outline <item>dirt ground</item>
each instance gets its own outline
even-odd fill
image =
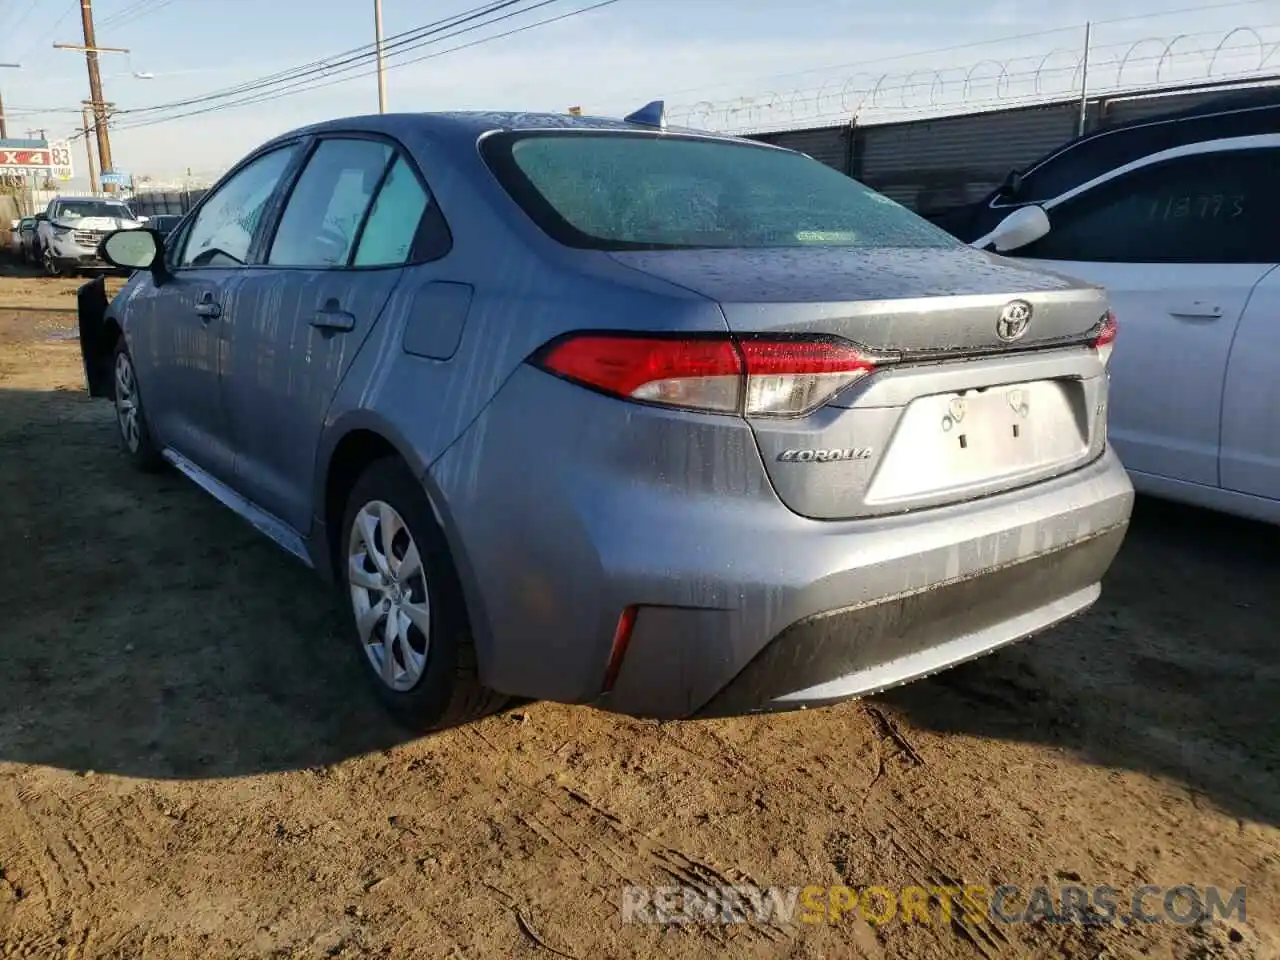
[[[530,957],[1059,958],[1280,958],[1280,539],[1275,530],[1144,500],[1099,604],[1083,618],[994,656],[874,700],[772,718],[660,725],[538,703],[441,735],[411,740],[389,724],[358,682],[327,592],[310,574],[181,478],[137,475],[116,450],[110,406],[85,397],[72,311],[76,282],[18,277],[0,276],[0,877],[0,956],[40,958]],[[1247,922],[1099,926],[951,921],[873,924],[850,913],[834,924],[622,925],[622,890],[629,885],[1055,885],[1066,881],[1115,886],[1123,902],[1141,884],[1247,887]]]

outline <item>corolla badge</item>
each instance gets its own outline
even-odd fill
[[[1005,342],[1014,342],[1024,336],[1029,326],[1033,312],[1032,304],[1024,300],[1013,300],[1006,304],[1002,309],[997,320],[996,329],[998,338]]]
[[[871,448],[837,448],[835,449],[788,449],[781,452],[777,458],[779,462],[821,463],[866,460],[871,458],[873,452]]]

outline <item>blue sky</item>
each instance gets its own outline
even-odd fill
[[[1273,0],[1230,4],[1191,0],[967,0],[621,0],[601,10],[387,73],[392,110],[493,108],[563,110],[578,103],[591,113],[616,114],[661,95],[679,109],[703,102],[701,126],[784,125],[792,118],[818,116],[829,123],[859,99],[871,114],[987,103],[1035,94],[1034,69],[1043,65],[1041,95],[1071,88],[1085,20],[1106,21],[1095,28],[1097,85],[1114,85],[1119,59],[1138,41],[1124,75],[1127,81],[1151,79],[1167,43],[1182,34],[1161,68],[1163,80],[1202,77],[1215,46],[1234,26],[1254,27],[1231,38],[1214,72],[1248,71],[1271,51],[1269,69],[1280,71],[1280,4]],[[131,22],[111,20],[139,0],[95,0],[100,45],[130,47],[130,56],[103,55],[105,96],[122,111],[197,96],[338,53],[372,40],[372,0],[144,0],[155,12]],[[130,130],[123,115],[111,139],[118,166],[139,175],[173,176],[189,168],[199,175],[214,175],[266,137],[315,119],[376,110],[376,82],[367,77],[284,99]],[[81,55],[52,49],[52,41],[79,42],[78,0],[0,0],[0,62],[21,60],[23,70],[0,70],[11,136],[45,126],[53,137],[71,132],[88,89]],[[475,6],[480,0],[383,0],[385,32],[390,35]],[[579,7],[592,0],[559,0],[541,11],[439,45],[448,46]],[[751,113],[728,110],[743,97],[755,98]],[[865,94],[878,80],[882,90],[870,110]],[[1011,75],[997,91],[994,78],[1002,67]],[[132,72],[152,72],[153,80],[136,79]],[[74,158],[83,167],[83,149],[77,143]]]

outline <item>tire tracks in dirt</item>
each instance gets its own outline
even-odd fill
[[[858,820],[849,826],[861,829],[874,845],[887,839],[900,854],[906,867],[901,876],[893,878],[898,886],[957,888],[965,886],[961,878],[967,872],[947,848],[956,848],[957,839],[943,836],[921,817],[912,826],[877,793],[888,781],[910,779],[913,771],[926,766],[926,761],[882,708],[865,701],[859,703],[863,732],[874,745],[875,772],[857,800],[834,800],[841,792],[836,784],[819,779],[814,773],[831,769],[819,761],[804,765],[802,774],[788,783],[788,789],[812,803],[827,806],[833,813]],[[961,909],[947,909],[947,929],[982,960],[1027,956],[1027,945],[1012,941],[999,927],[969,919]],[[714,757],[691,748],[688,742],[692,727],[677,725],[663,729],[664,736],[677,743],[681,749],[736,775],[748,777],[770,790],[777,782],[755,768],[741,752],[714,729],[699,731],[717,745]],[[892,885],[887,877],[866,885],[847,875],[848,868],[832,863],[836,873],[852,887]],[[931,932],[938,950],[948,951],[954,948],[954,940],[942,939],[938,925],[922,928]],[[963,852],[970,871],[983,861],[978,851],[967,845]],[[930,903],[935,915],[942,911],[942,904],[935,896]],[[896,769],[885,764],[886,753],[899,762]],[[828,756],[837,755],[834,750],[826,750]]]

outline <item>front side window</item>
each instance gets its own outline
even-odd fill
[[[328,139],[318,145],[297,182],[285,206],[267,261],[270,265],[324,268],[347,265],[367,209],[394,151],[387,143],[364,139]]]
[[[271,151],[250,162],[219,188],[200,208],[186,233],[186,241],[177,266],[240,266],[247,261],[254,236],[265,208],[294,156],[296,145],[291,145]]]
[[[641,249],[846,247],[851,248],[920,247],[949,248],[961,246],[959,241],[902,206],[821,163],[795,153],[758,145],[674,135],[558,131],[554,133],[509,133],[488,137],[483,144],[484,156],[502,185],[540,227],[558,241],[573,247],[616,250]]]
[[[1280,261],[1280,233],[1274,227],[1280,215],[1280,192],[1274,174],[1280,167],[1280,149],[1209,153],[1177,158],[1137,170],[1102,184],[1048,212],[1053,229],[1045,237],[1015,252],[1016,256],[1050,260],[1145,263],[1272,263]]]

